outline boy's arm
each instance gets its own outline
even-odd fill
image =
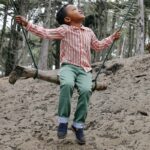
[[[91,48],[95,50],[95,51],[99,51],[103,50],[107,48],[112,44],[114,40],[118,40],[120,37],[121,33],[118,31],[114,33],[110,36],[100,41],[98,40],[93,32],[93,30],[91,34],[92,34],[91,44]]]
[[[29,23],[28,24],[26,28],[27,30],[40,37],[43,38],[52,40],[57,39],[63,39],[64,35],[65,37],[66,30],[63,26],[57,27],[59,28],[51,29],[47,29],[43,27],[39,26]]]
[[[47,29],[40,26],[39,26],[32,24],[25,20],[25,18],[21,16],[16,16],[16,19],[17,23],[18,23],[25,27],[26,29],[27,30],[38,36],[42,38],[53,40],[54,39],[63,39],[63,36],[64,38],[66,32],[66,28],[62,26],[59,27],[54,29]]]

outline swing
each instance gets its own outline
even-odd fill
[[[33,61],[35,69],[33,68],[28,68],[20,66],[16,66],[16,67],[12,72],[10,75],[9,80],[10,83],[13,84],[17,81],[20,77],[31,78],[33,77],[34,79],[36,78],[51,82],[56,84],[60,84],[59,79],[57,73],[57,71],[46,71],[38,70],[38,68],[35,62],[32,51],[26,36],[24,28],[21,26],[23,33],[25,37],[26,42],[29,50],[29,52]],[[92,91],[98,90],[104,90],[108,87],[107,86],[97,83],[97,80],[99,76],[102,72],[102,70],[104,67],[109,55],[111,54],[113,46],[114,46],[115,41],[112,43],[101,66],[99,66],[99,68],[95,78],[92,80],[93,84]],[[126,20],[129,13],[130,12],[135,0],[133,0],[124,18],[124,19],[121,24],[120,28],[117,30],[119,31],[121,30]],[[18,14],[18,13],[17,9],[13,0],[10,0],[11,5],[13,6],[16,13]]]

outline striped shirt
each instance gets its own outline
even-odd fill
[[[73,26],[65,25],[61,25],[60,27],[53,29],[46,29],[40,26],[35,25],[30,23],[29,22],[26,28],[29,31],[42,38],[48,39],[50,40],[54,40],[58,39],[61,40],[60,49],[60,60],[61,64],[65,62],[68,63],[78,66],[82,67],[86,72],[90,71],[92,69],[91,66],[91,48],[96,51],[100,51],[109,47],[112,43],[114,39],[112,35],[106,38],[101,41],[98,40],[95,35],[91,29],[84,26],[80,26],[82,27],[80,28]]]

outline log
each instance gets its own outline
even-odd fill
[[[17,80],[21,79],[24,78],[22,79],[34,78],[34,77],[36,73],[36,69],[33,68],[29,68],[21,66],[16,66],[16,67],[11,73],[9,77],[9,83],[11,84],[15,84]],[[58,86],[60,83],[58,74],[58,70],[54,70],[46,71],[38,70],[38,74],[37,78],[42,80],[57,84]],[[96,87],[94,83],[93,84],[92,90],[96,90],[98,91],[102,90],[106,90],[107,88],[106,84],[98,83],[97,82]]]

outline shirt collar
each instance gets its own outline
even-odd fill
[[[87,30],[87,28],[85,26],[81,25],[81,28],[75,26],[71,26],[73,29],[77,30],[82,29],[83,30]]]

